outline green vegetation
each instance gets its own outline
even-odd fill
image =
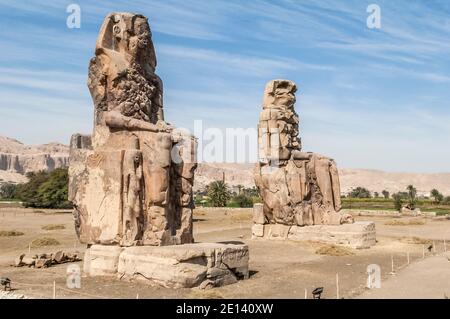
[[[207,194],[211,204],[214,207],[225,207],[230,199],[231,199],[231,192],[230,192],[227,184],[223,181],[214,181],[207,186]]]
[[[437,189],[433,189],[430,193],[432,198],[434,198],[435,203],[439,204],[443,202],[444,201],[444,197]],[[446,198],[446,199],[450,199],[450,198]]]
[[[25,207],[42,208],[56,208],[67,209],[72,208],[72,204],[68,200],[68,172],[67,168],[60,168],[50,172],[43,171],[28,173],[27,177],[29,181],[26,183],[17,185],[16,193],[14,197],[22,201]]]
[[[398,211],[398,208],[396,208],[396,203],[394,199],[372,198],[368,199],[364,199],[342,198],[343,207],[344,209],[375,210],[394,211]],[[440,204],[436,204],[434,200],[426,199],[418,199],[416,205],[421,211],[426,212],[435,212],[439,215],[443,215],[450,214],[450,203],[443,202]]]
[[[17,184],[9,183],[5,183],[0,186],[0,200],[13,200],[16,198],[18,186]]]
[[[207,186],[205,191],[196,193],[194,197],[195,205],[198,207],[221,207],[244,208],[248,208],[253,207],[253,204],[258,203],[262,201],[258,191],[256,187],[250,188],[245,188],[241,185],[236,186],[238,192],[233,192],[228,186],[227,184],[222,181],[214,181]]]
[[[354,190],[355,192],[351,194],[346,198],[342,198],[343,208],[348,209],[373,210],[385,210],[400,211],[403,206],[406,205],[412,209],[417,208],[424,212],[436,212],[437,215],[443,215],[450,214],[450,197],[446,197],[442,196],[442,200],[439,200],[442,194],[436,190],[431,190],[431,195],[432,199],[426,198],[418,198],[416,189],[413,185],[409,185],[405,191],[396,193],[391,196],[387,190],[382,192],[383,197],[374,198],[360,197],[351,197],[350,195],[365,194],[364,188],[360,187]]]
[[[413,185],[409,185],[407,188],[408,194],[408,200],[409,208],[411,209],[415,209],[416,204],[417,200],[417,190]]]
[[[397,194],[399,193],[393,195],[394,203],[395,210],[400,212],[403,206],[403,202],[401,194]]]
[[[370,198],[372,197],[370,191],[365,188],[361,187],[357,187],[350,192],[349,197],[352,198]]]
[[[232,202],[234,202],[238,207],[242,208],[246,208],[253,207],[253,203],[252,198],[244,194],[240,194],[232,198]]]

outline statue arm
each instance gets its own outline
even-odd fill
[[[292,158],[295,160],[310,160],[313,155],[312,153],[301,152],[301,151],[296,150],[292,152]]]
[[[111,128],[131,130],[139,130],[155,132],[168,131],[168,128],[161,125],[156,125],[149,122],[146,122],[122,115],[120,112],[114,111],[105,112],[104,118],[106,125]]]

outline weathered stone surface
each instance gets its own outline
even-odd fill
[[[325,225],[338,225],[346,223],[354,223],[351,215],[340,213],[341,207],[339,178],[336,165],[333,160],[314,153],[305,153],[301,151],[301,141],[299,135],[299,118],[294,108],[296,100],[295,94],[297,90],[295,83],[287,80],[274,80],[267,84],[264,95],[263,106],[258,127],[259,155],[259,160],[255,168],[254,179],[263,200],[263,209],[265,222],[290,226]],[[258,214],[260,209],[258,206],[255,210],[255,223],[261,223],[261,218]],[[284,238],[286,234],[276,227],[279,233],[274,233],[275,238]]]
[[[30,254],[23,256],[22,261],[22,263],[18,265],[21,266],[27,266],[31,267],[34,266],[36,261],[37,257],[36,255],[28,255]]]
[[[261,224],[261,225],[265,224],[264,206],[261,204],[254,204],[253,209],[253,222],[256,224]]]
[[[146,17],[128,13],[114,13],[106,16],[97,41],[95,56],[90,63],[88,84],[95,107],[94,131],[92,137],[77,135],[72,136],[69,175],[69,198],[74,204],[75,225],[80,241],[89,245],[84,257],[84,272],[90,276],[116,276],[120,278],[141,279],[150,283],[170,287],[211,287],[234,283],[241,278],[248,278],[248,247],[244,245],[222,244],[193,244],[193,183],[197,161],[196,156],[197,140],[187,132],[176,129],[164,121],[163,110],[163,93],[162,80],[155,74],[156,56],[151,38],[151,32]]]
[[[356,222],[352,224],[338,225],[324,225],[305,227],[292,227],[287,238],[294,241],[302,241],[307,240],[312,241],[316,241],[338,245],[342,245],[358,249],[363,248],[369,248],[376,244],[376,237],[375,222]]]
[[[151,284],[174,288],[188,288],[204,286],[220,286],[233,283],[240,279],[248,278],[249,272],[248,268],[249,256],[248,246],[241,244],[201,243],[158,247],[152,246],[143,246],[123,248],[112,246],[93,245],[85,254],[85,273],[91,276],[101,276],[116,275],[121,279],[138,279],[143,280]],[[208,284],[202,284],[208,280]]]
[[[119,257],[122,252],[124,248],[117,246],[95,245],[86,250],[84,260],[84,271],[87,275],[92,276],[113,276],[117,274],[118,267],[119,261]]]
[[[71,141],[69,177],[69,198],[75,205],[74,214],[77,232],[81,242],[87,244],[119,245],[125,247],[140,245],[151,245],[155,246],[192,243],[192,215],[193,203],[192,188],[196,166],[196,139],[188,133],[176,129],[164,121],[163,109],[163,84],[155,72],[157,62],[148,21],[144,16],[130,13],[112,13],[105,18],[96,43],[95,57],[90,60],[88,83],[95,110],[94,129],[92,137],[75,134]]]
[[[252,236],[255,237],[263,237],[264,235],[264,229],[265,229],[264,225],[260,224],[254,224],[252,227]]]
[[[270,225],[271,224],[263,225],[265,236],[257,236],[254,238],[277,239],[286,239],[294,241],[314,241],[331,244],[347,246],[358,249],[365,248],[369,248],[376,244],[376,236],[375,223],[371,222],[356,222],[352,224],[336,225],[319,225],[302,227],[298,226]],[[276,238],[272,234],[277,234]],[[285,228],[280,229],[280,226]],[[288,230],[287,235],[286,230]]]
[[[52,260],[50,259],[43,258],[39,258],[35,260],[35,268],[43,268],[50,267],[52,264]]]
[[[65,256],[63,251],[59,251],[55,253],[52,257],[52,258],[55,264],[56,263],[61,263],[65,260],[64,259]]]
[[[288,238],[289,231],[291,227],[291,226],[284,225],[280,224],[273,224],[269,229],[267,235],[269,239],[282,240],[284,240]]]

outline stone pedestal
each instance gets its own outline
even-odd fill
[[[146,282],[150,284],[171,288],[192,288],[196,287],[205,288],[222,286],[235,283],[240,279],[247,279],[249,275],[248,265],[249,261],[249,254],[248,247],[243,244],[203,243],[174,246],[166,246],[160,247],[150,246],[125,247],[94,245],[87,250],[85,257],[84,272],[89,276],[116,276],[120,279],[130,280],[134,279]]]
[[[84,271],[87,275],[92,276],[115,276],[117,273],[117,269],[119,261],[119,257],[122,252],[124,248],[118,246],[114,246],[94,245],[86,250],[84,258]]]
[[[356,222],[352,224],[336,225],[321,225],[298,227],[300,226],[289,226],[278,224],[264,224],[266,225],[255,224],[252,229],[253,239],[287,240],[298,241],[312,241],[345,246],[357,249],[369,248],[376,244],[376,237],[375,222]]]

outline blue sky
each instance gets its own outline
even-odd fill
[[[88,62],[93,55],[97,33],[105,15],[114,11],[129,11],[145,14],[149,19],[158,56],[157,72],[164,81],[166,120],[180,127],[192,128],[194,120],[203,119],[205,127],[256,127],[265,83],[273,78],[286,78],[295,81],[299,87],[297,110],[301,118],[301,134],[305,150],[321,153],[335,158],[340,167],[380,169],[390,171],[442,172],[450,170],[450,2],[445,0],[401,1],[358,0],[352,1],[251,0],[109,1],[52,1],[48,4],[41,1],[0,1],[0,133],[33,144],[55,141],[68,143],[70,135],[75,132],[89,133],[92,128],[92,104],[86,84]],[[66,8],[71,2],[81,6],[81,29],[71,29],[66,26]],[[382,29],[370,29],[366,27],[367,7],[372,2],[381,7]]]

